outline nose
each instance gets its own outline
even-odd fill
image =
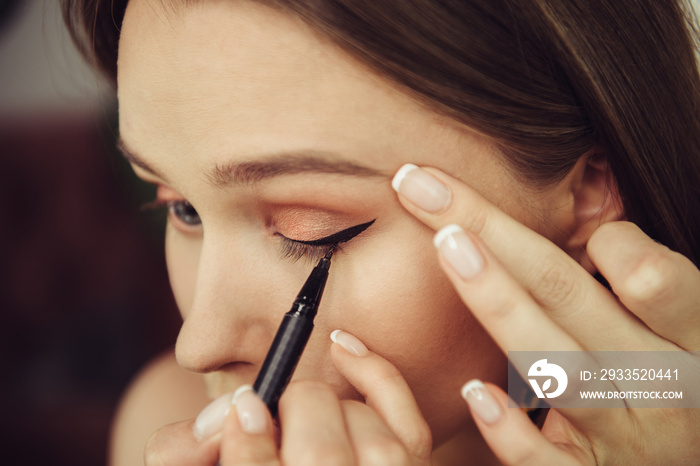
[[[222,370],[240,364],[251,364],[260,366],[284,311],[277,311],[281,301],[277,295],[284,291],[268,286],[272,279],[266,259],[255,253],[255,246],[236,238],[221,236],[212,231],[203,240],[196,274],[194,295],[189,309],[183,310],[184,320],[176,345],[176,354],[179,364],[187,370],[204,373]]]

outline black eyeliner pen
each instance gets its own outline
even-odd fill
[[[295,300],[290,311],[286,313],[264,361],[253,386],[254,390],[265,403],[274,418],[277,414],[277,407],[279,398],[289,382],[307,343],[313,328],[313,323],[325,286],[329,271],[331,256],[336,246],[333,246],[314,268]]]

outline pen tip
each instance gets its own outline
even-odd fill
[[[323,258],[327,260],[330,259],[336,247],[336,245],[332,245],[327,253]]]

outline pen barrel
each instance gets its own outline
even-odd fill
[[[273,417],[277,415],[277,406],[279,398],[289,382],[313,329],[313,317],[306,315],[303,308],[304,304],[298,303],[296,308],[285,315],[279,328],[253,387],[258,396],[264,401]]]

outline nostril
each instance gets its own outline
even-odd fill
[[[214,370],[221,372],[252,372],[256,373],[259,368],[259,364],[254,364],[250,362],[244,361],[235,361],[227,363],[220,367]]]
[[[196,302],[187,312],[177,340],[175,351],[178,362],[183,369],[199,373],[209,373],[219,371],[242,371],[246,373],[256,372],[248,366],[262,363],[267,349],[274,336],[276,322],[268,315],[257,311],[259,307],[252,303],[241,300],[234,303],[229,297],[210,293],[209,299]]]
[[[265,356],[265,352],[272,338],[271,332],[257,323],[228,322],[224,319],[209,319],[196,316],[185,320],[177,339],[175,350],[179,364],[184,368],[191,371],[205,373],[220,370],[232,365],[261,364]]]

